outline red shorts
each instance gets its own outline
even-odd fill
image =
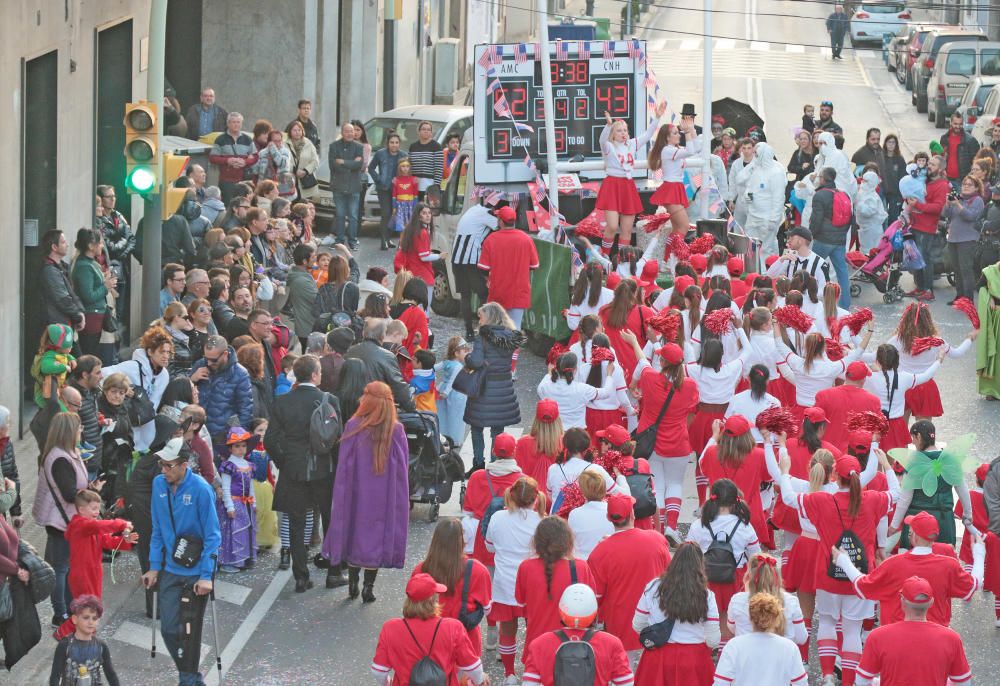
[[[596,203],[595,208],[606,211],[613,211],[626,216],[633,216],[642,213],[644,208],[636,187],[634,180],[625,178],[609,176],[602,180]]]
[[[816,593],[816,569],[815,556],[819,554],[820,544],[819,539],[800,536],[794,543],[788,555],[788,562],[781,570],[784,589],[789,592],[801,591],[807,593]]]
[[[662,206],[679,205],[685,208],[689,206],[689,202],[684,184],[680,182],[663,182],[650,198],[651,204]]]
[[[906,406],[914,417],[939,417],[943,415],[943,408],[938,387],[934,379],[907,390],[905,394]]]
[[[497,623],[515,620],[524,616],[524,608],[518,606],[505,604],[498,602],[493,602],[488,617],[489,623]]]
[[[712,661],[711,652],[705,643],[692,644],[668,643],[662,647],[651,650],[643,650],[635,674],[634,686],[711,686],[714,678],[714,666]]]

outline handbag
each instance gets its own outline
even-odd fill
[[[474,563],[474,559],[468,559],[465,565],[461,607],[458,618],[467,631],[470,631],[479,625],[485,615],[485,608],[477,600],[475,610],[468,611],[468,601],[469,589],[471,578],[471,573]]]
[[[464,394],[469,398],[477,398],[481,396],[485,385],[488,363],[484,363],[480,368],[476,369],[463,368],[456,376],[452,383],[453,389]]]
[[[128,401],[128,415],[133,427],[137,427],[145,424],[151,421],[155,418],[155,408],[148,394],[143,385],[143,371],[140,363],[136,361],[138,367],[140,383],[137,385],[132,385],[132,395]]]
[[[115,309],[109,307],[106,311],[102,323],[102,331],[110,333],[117,334],[119,329],[119,323]]]
[[[646,650],[653,650],[663,646],[669,641],[675,621],[672,617],[668,617],[664,620],[647,626],[639,633],[639,640],[642,646]]]
[[[306,172],[299,180],[300,187],[303,189],[310,189],[318,185],[318,181],[315,176],[312,172]]]
[[[204,545],[203,541],[200,537],[189,534],[181,534],[177,533],[172,504],[173,497],[168,493],[166,497],[172,527],[175,534],[174,546],[171,552],[171,559],[180,566],[189,569],[195,567],[200,561]]]
[[[640,459],[647,459],[653,454],[659,426],[668,408],[676,390],[676,387],[672,385],[671,389],[655,421],[648,427],[640,432],[639,431],[633,432],[632,437],[635,442],[635,446],[633,450],[633,457]]]

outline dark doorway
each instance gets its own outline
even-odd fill
[[[109,184],[116,188],[117,208],[129,220],[131,205],[124,186],[124,155],[125,135],[123,123],[124,105],[132,100],[132,21],[130,20],[97,32],[95,75],[96,134],[95,139],[95,184]]]
[[[37,347],[43,324],[40,305],[39,268],[44,255],[38,245],[41,234],[57,226],[57,155],[58,67],[57,52],[53,51],[34,59],[23,62],[22,88],[23,96],[22,123],[21,192],[22,222],[21,232],[22,264],[21,294],[22,410],[19,414],[24,429],[24,398],[31,398],[34,381],[28,372]]]
[[[201,89],[202,56],[201,51],[202,21],[202,0],[171,0],[168,7],[166,30],[165,77],[167,85],[173,87],[184,111],[191,106],[198,103]],[[220,90],[226,84],[215,84],[216,91]]]

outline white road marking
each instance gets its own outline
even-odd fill
[[[832,48],[826,47],[821,47],[820,50],[820,54],[824,56],[825,57],[832,57]]]
[[[714,50],[732,50],[735,48],[736,42],[734,39],[717,39],[714,44]]]
[[[855,59],[857,63],[865,84],[868,88],[872,88],[873,86],[868,74],[867,70],[860,57],[856,52],[855,55]]]
[[[683,51],[690,51],[699,49],[701,46],[701,39],[685,39],[680,44],[679,49]]]
[[[216,598],[224,602],[239,605],[243,605],[252,590],[248,587],[234,583],[217,579],[215,585],[215,590]]]
[[[117,641],[148,650],[151,646],[151,627],[127,621],[118,627],[112,638]],[[165,667],[171,660],[161,633],[157,624],[158,637],[157,644],[157,659],[164,658]],[[201,654],[205,655],[210,650],[208,645],[201,643]]]
[[[750,50],[763,51],[769,51],[771,46],[769,42],[751,41],[750,46]]]
[[[805,53],[805,45],[797,45],[789,44],[785,46],[785,51],[789,53]]]

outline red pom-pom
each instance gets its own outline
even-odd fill
[[[571,511],[582,505],[586,502],[578,483],[574,481],[562,488],[561,492],[563,497],[560,508],[557,513],[558,517],[567,518]]]
[[[652,214],[642,215],[638,218],[646,233],[653,233],[659,230],[670,221],[670,213],[660,213],[658,214]]]
[[[599,240],[603,238],[604,230],[597,218],[596,213],[591,213],[577,224],[574,232],[576,236],[585,237],[589,239],[597,239]]]
[[[911,347],[911,355],[918,355],[932,348],[939,347],[946,343],[941,338],[932,336],[928,336],[926,337],[919,337],[913,340]]]
[[[546,359],[547,364],[555,365],[560,355],[570,351],[568,347],[558,342],[552,345],[547,354]]]
[[[952,307],[958,311],[966,315],[970,321],[974,329],[979,330],[981,324],[977,309],[973,302],[969,298],[961,297],[955,300]]]
[[[707,314],[702,320],[702,322],[706,329],[717,336],[721,336],[730,330],[732,322],[732,311],[727,308],[715,310]]]
[[[689,244],[689,249],[691,254],[707,254],[716,244],[715,238],[712,234],[704,233]]]
[[[668,260],[671,255],[675,256],[678,261],[685,261],[689,259],[691,255],[690,249],[688,245],[684,240],[682,235],[678,233],[671,233],[669,238],[666,243],[664,251],[664,260]]]
[[[865,307],[857,310],[849,314],[842,317],[838,320],[838,329],[846,325],[850,331],[852,335],[856,336],[867,323],[873,320],[874,316],[870,308]]]
[[[668,342],[676,342],[677,338],[678,332],[682,324],[680,313],[674,310],[665,310],[646,320],[647,325],[659,333]]]
[[[784,432],[789,438],[798,434],[800,426],[795,414],[787,408],[780,406],[774,406],[761,411],[756,418],[756,425],[758,429],[765,430],[777,434]]]
[[[804,334],[808,332],[814,322],[814,318],[802,311],[799,307],[787,305],[773,311],[772,315],[774,319],[784,326],[795,330]]]
[[[630,458],[626,458],[620,451],[614,450],[609,450],[601,455],[595,456],[593,463],[604,468],[613,479],[619,474],[623,474],[628,466],[626,462],[630,462]]]
[[[861,411],[857,412],[849,412],[847,418],[846,425],[847,431],[866,431],[879,434],[881,436],[886,436],[889,430],[889,425],[888,421],[882,412],[866,411]]]
[[[610,348],[600,347],[592,347],[591,361],[595,363],[615,361],[615,356],[613,352]]]
[[[843,359],[846,353],[845,347],[841,343],[840,341],[833,338],[825,338],[826,355],[830,361],[838,361]]]

